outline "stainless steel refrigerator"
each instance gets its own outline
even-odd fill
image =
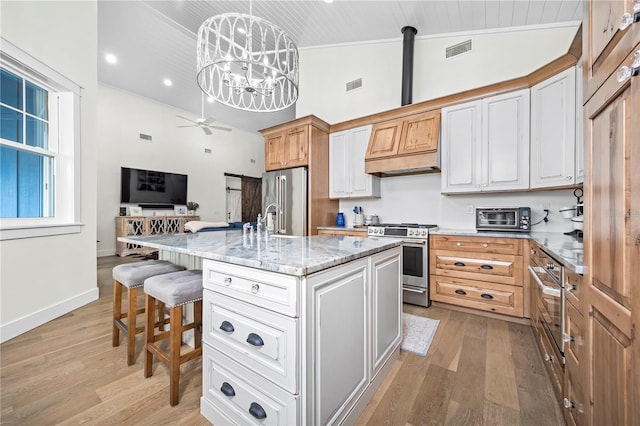
[[[265,219],[267,227],[273,226],[274,232],[288,235],[307,236],[308,196],[307,167],[296,168],[263,173],[262,178],[262,214],[270,203],[276,203],[280,208],[271,207]]]

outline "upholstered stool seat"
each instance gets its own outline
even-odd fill
[[[120,342],[120,329],[127,335],[127,364],[131,366],[134,362],[135,352],[135,335],[144,332],[144,327],[136,327],[136,315],[145,312],[144,307],[138,308],[137,303],[137,289],[143,286],[146,279],[154,276],[184,270],[185,268],[163,260],[150,260],[145,261],[123,264],[117,266],[113,268],[114,289],[113,296],[113,317],[112,346],[119,346]],[[128,310],[124,314],[122,311],[122,292],[123,288],[127,288]],[[126,318],[127,322],[122,321]]]
[[[146,317],[145,332],[146,349],[145,356],[144,377],[152,376],[153,358],[154,354],[168,366],[170,378],[170,405],[175,406],[179,401],[179,387],[180,365],[201,355],[202,321],[202,299],[203,295],[202,270],[187,270],[148,278],[144,283]],[[169,308],[169,331],[165,331],[158,327],[153,313],[158,307],[158,303]],[[194,348],[181,354],[182,338],[183,332],[194,329]],[[183,306],[191,303],[194,305],[194,321],[183,325]],[[165,352],[156,342],[169,338],[169,349]]]

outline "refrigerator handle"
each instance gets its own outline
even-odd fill
[[[280,212],[281,218],[279,222],[280,228],[280,233],[286,234],[287,227],[286,224],[287,219],[286,214],[287,202],[286,198],[287,188],[287,180],[285,175],[281,176],[280,189]]]

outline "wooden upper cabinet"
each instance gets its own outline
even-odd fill
[[[308,165],[309,131],[308,126],[297,126],[283,131],[265,136],[265,169],[269,171]]]
[[[585,79],[585,99],[589,99],[610,75],[614,74],[621,65],[631,66],[631,63],[622,63],[628,54],[640,41],[640,23],[631,24],[625,30],[620,30],[621,18],[626,13],[633,13],[633,0],[616,0],[612,1],[589,1],[586,25],[588,29],[587,36],[583,37],[583,51],[586,56]]]
[[[397,154],[402,134],[402,128],[404,120],[400,119],[376,124],[373,127],[368,148],[366,154],[366,158],[382,158],[391,156]]]
[[[438,140],[440,124],[440,113],[435,113],[431,112],[410,117],[403,122],[402,133],[398,150],[398,154],[409,154],[433,151],[436,151],[438,147]]]
[[[373,125],[372,133],[366,155],[366,159],[384,158],[399,155],[408,155],[427,152],[435,152],[438,146],[438,142],[440,122],[440,111],[431,112],[413,115],[407,118],[389,121]]]

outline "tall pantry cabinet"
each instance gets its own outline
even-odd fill
[[[586,341],[586,354],[587,362],[584,382],[586,422],[591,425],[640,425],[640,243],[640,76],[618,77],[618,71],[623,67],[633,68],[634,54],[640,55],[640,21],[620,30],[620,18],[626,13],[633,15],[634,0],[605,1],[591,0],[584,5],[587,9],[583,23],[584,103],[584,130],[588,171],[585,181],[586,198],[585,259],[587,267],[587,299],[584,316],[587,320]]]

